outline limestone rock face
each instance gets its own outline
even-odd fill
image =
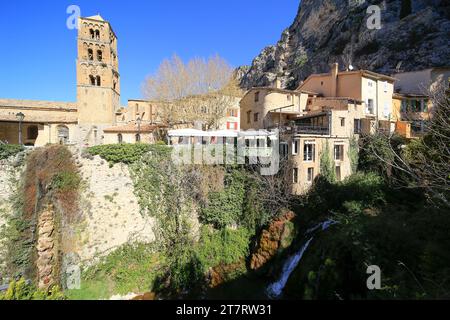
[[[298,13],[292,25],[284,31],[277,45],[267,47],[254,60],[247,72],[241,76],[241,86],[246,89],[255,86],[271,86],[278,76],[284,88],[292,89],[312,73],[328,72],[331,64],[337,62],[344,68],[350,65],[357,69],[367,69],[386,74],[392,74],[397,68],[401,71],[410,71],[433,67],[450,65],[450,3],[445,0],[393,0],[375,1],[353,0],[302,0]],[[367,19],[373,15],[366,11],[372,2],[381,8],[381,29],[368,29]],[[246,68],[238,69],[245,72]]]
[[[59,276],[56,272],[57,262],[54,258],[57,254],[57,249],[55,246],[55,241],[54,232],[55,228],[54,221],[53,207],[49,206],[39,215],[37,227],[38,231],[37,250],[37,261],[36,261],[38,281],[38,287],[44,290],[48,290],[52,285],[57,284]]]

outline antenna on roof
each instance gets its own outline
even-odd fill
[[[396,73],[399,73],[400,71],[401,66],[403,61],[400,61],[396,66]]]

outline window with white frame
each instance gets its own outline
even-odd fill
[[[367,102],[367,113],[370,114],[374,114],[374,100],[372,99],[368,99]]]
[[[312,162],[315,161],[315,143],[312,141],[305,141],[304,148],[304,161]]]
[[[344,159],[344,145],[338,144],[334,146],[334,160],[339,161],[343,161]]]
[[[308,168],[307,171],[307,182],[312,183],[314,179],[314,168]]]
[[[298,168],[293,168],[293,182],[294,184],[298,183],[298,177],[299,179],[298,172]]]
[[[385,101],[384,105],[384,109],[383,113],[386,118],[389,117],[390,113],[390,105],[388,101]]]
[[[292,155],[298,155],[299,145],[299,140],[293,140],[292,143]]]
[[[286,158],[288,154],[288,143],[284,142],[281,142],[279,148],[280,146],[280,155],[282,158]]]

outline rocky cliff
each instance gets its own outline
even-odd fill
[[[370,1],[358,0],[302,0],[294,23],[284,31],[279,42],[274,46],[267,47],[254,60],[250,68],[244,67],[239,69],[242,88],[272,85],[276,77],[280,77],[284,88],[293,88],[312,73],[328,72],[330,63],[339,62],[343,69],[351,65],[358,69],[368,69],[391,75],[395,70],[410,71],[435,66],[450,66],[450,2],[446,0],[374,0]],[[381,29],[369,29],[366,21],[373,21],[373,13],[366,11],[371,4],[380,7]]]

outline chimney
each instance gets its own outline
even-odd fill
[[[275,81],[275,88],[280,89],[281,89],[281,80],[278,76]]]
[[[338,79],[339,65],[338,63],[334,63],[332,66],[331,71],[331,95],[332,97],[336,97],[337,95],[337,83]]]

